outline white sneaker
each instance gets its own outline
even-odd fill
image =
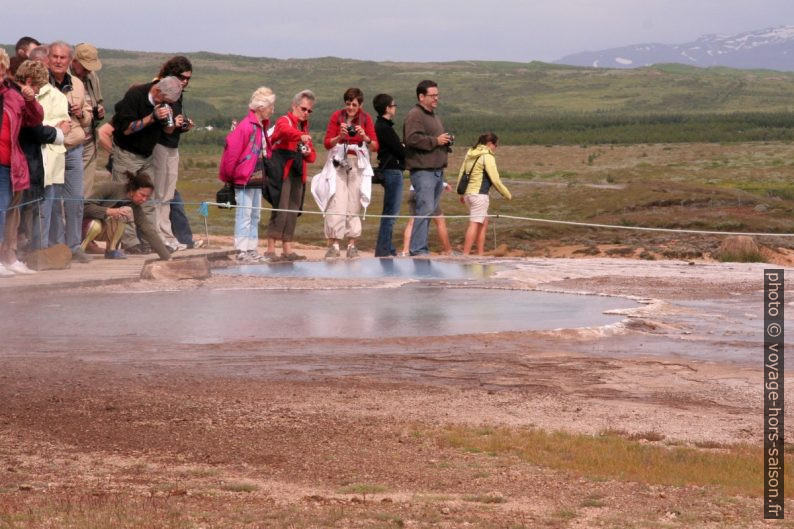
[[[15,275],[12,271],[8,270],[1,262],[0,265],[0,277],[11,277]]]
[[[13,273],[23,275],[35,274],[36,272],[28,268],[23,262],[17,260],[13,263],[5,267],[7,270]]]
[[[174,243],[166,243],[166,246],[169,251],[173,253],[173,252],[180,251],[187,249],[187,245],[182,243],[176,242]]]

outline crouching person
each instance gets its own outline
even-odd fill
[[[84,208],[83,237],[82,246],[83,250],[94,240],[106,242],[105,259],[123,259],[127,257],[119,247],[126,223],[134,222],[138,228],[143,239],[154,249],[161,259],[170,260],[170,253],[154,227],[147,217],[142,206],[154,193],[154,185],[148,174],[142,172],[134,173],[128,171],[125,175],[127,183],[108,182],[95,187],[93,194],[86,200]]]

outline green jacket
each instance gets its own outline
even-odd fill
[[[496,188],[498,192],[508,200],[512,198],[511,194],[501,181],[496,164],[495,157],[492,151],[486,145],[478,145],[468,150],[460,169],[457,181],[459,182],[464,172],[470,172],[469,181],[468,185],[464,194],[468,195],[475,194],[488,194],[491,185]],[[488,178],[483,178],[485,172]]]

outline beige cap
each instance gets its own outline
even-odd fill
[[[98,53],[97,48],[90,44],[86,43],[80,43],[75,48],[75,58],[83,67],[90,71],[101,71],[102,65],[98,57]]]

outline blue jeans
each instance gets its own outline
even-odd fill
[[[65,243],[74,252],[80,247],[82,240],[83,194],[83,163],[82,158],[83,146],[79,145],[66,151],[64,183],[56,193],[54,205],[52,209],[50,240],[51,245]]]
[[[256,251],[258,244],[258,225],[260,220],[261,214],[260,210],[262,197],[261,187],[255,186],[255,187],[240,189],[235,189],[235,199],[238,207],[235,209],[234,248],[239,251]]]
[[[416,170],[411,172],[411,182],[415,190],[416,200],[416,213],[417,217],[414,222],[409,248],[411,256],[420,255],[425,255],[429,253],[428,242],[428,235],[430,218],[438,207],[444,186],[443,177],[443,168],[434,170]]]
[[[173,198],[170,202],[170,213],[169,217],[173,234],[180,243],[185,244],[192,248],[193,240],[193,234],[184,207],[184,202],[178,190],[174,190],[174,194]]]
[[[12,187],[10,170],[9,166],[0,165],[0,242],[2,242],[4,237],[5,221],[5,213],[11,202],[12,196]]]
[[[29,196],[31,200],[42,198],[44,199],[32,205],[32,216],[30,240],[30,249],[37,250],[49,247],[49,239],[52,211],[54,203],[55,187],[51,185],[44,188],[37,186],[31,186]]]
[[[383,215],[399,215],[403,189],[403,175],[402,170],[396,169],[387,169],[382,171],[383,175],[385,192],[383,202]],[[375,257],[382,257],[395,256],[397,252],[392,242],[392,233],[396,218],[381,218],[375,252]]]

